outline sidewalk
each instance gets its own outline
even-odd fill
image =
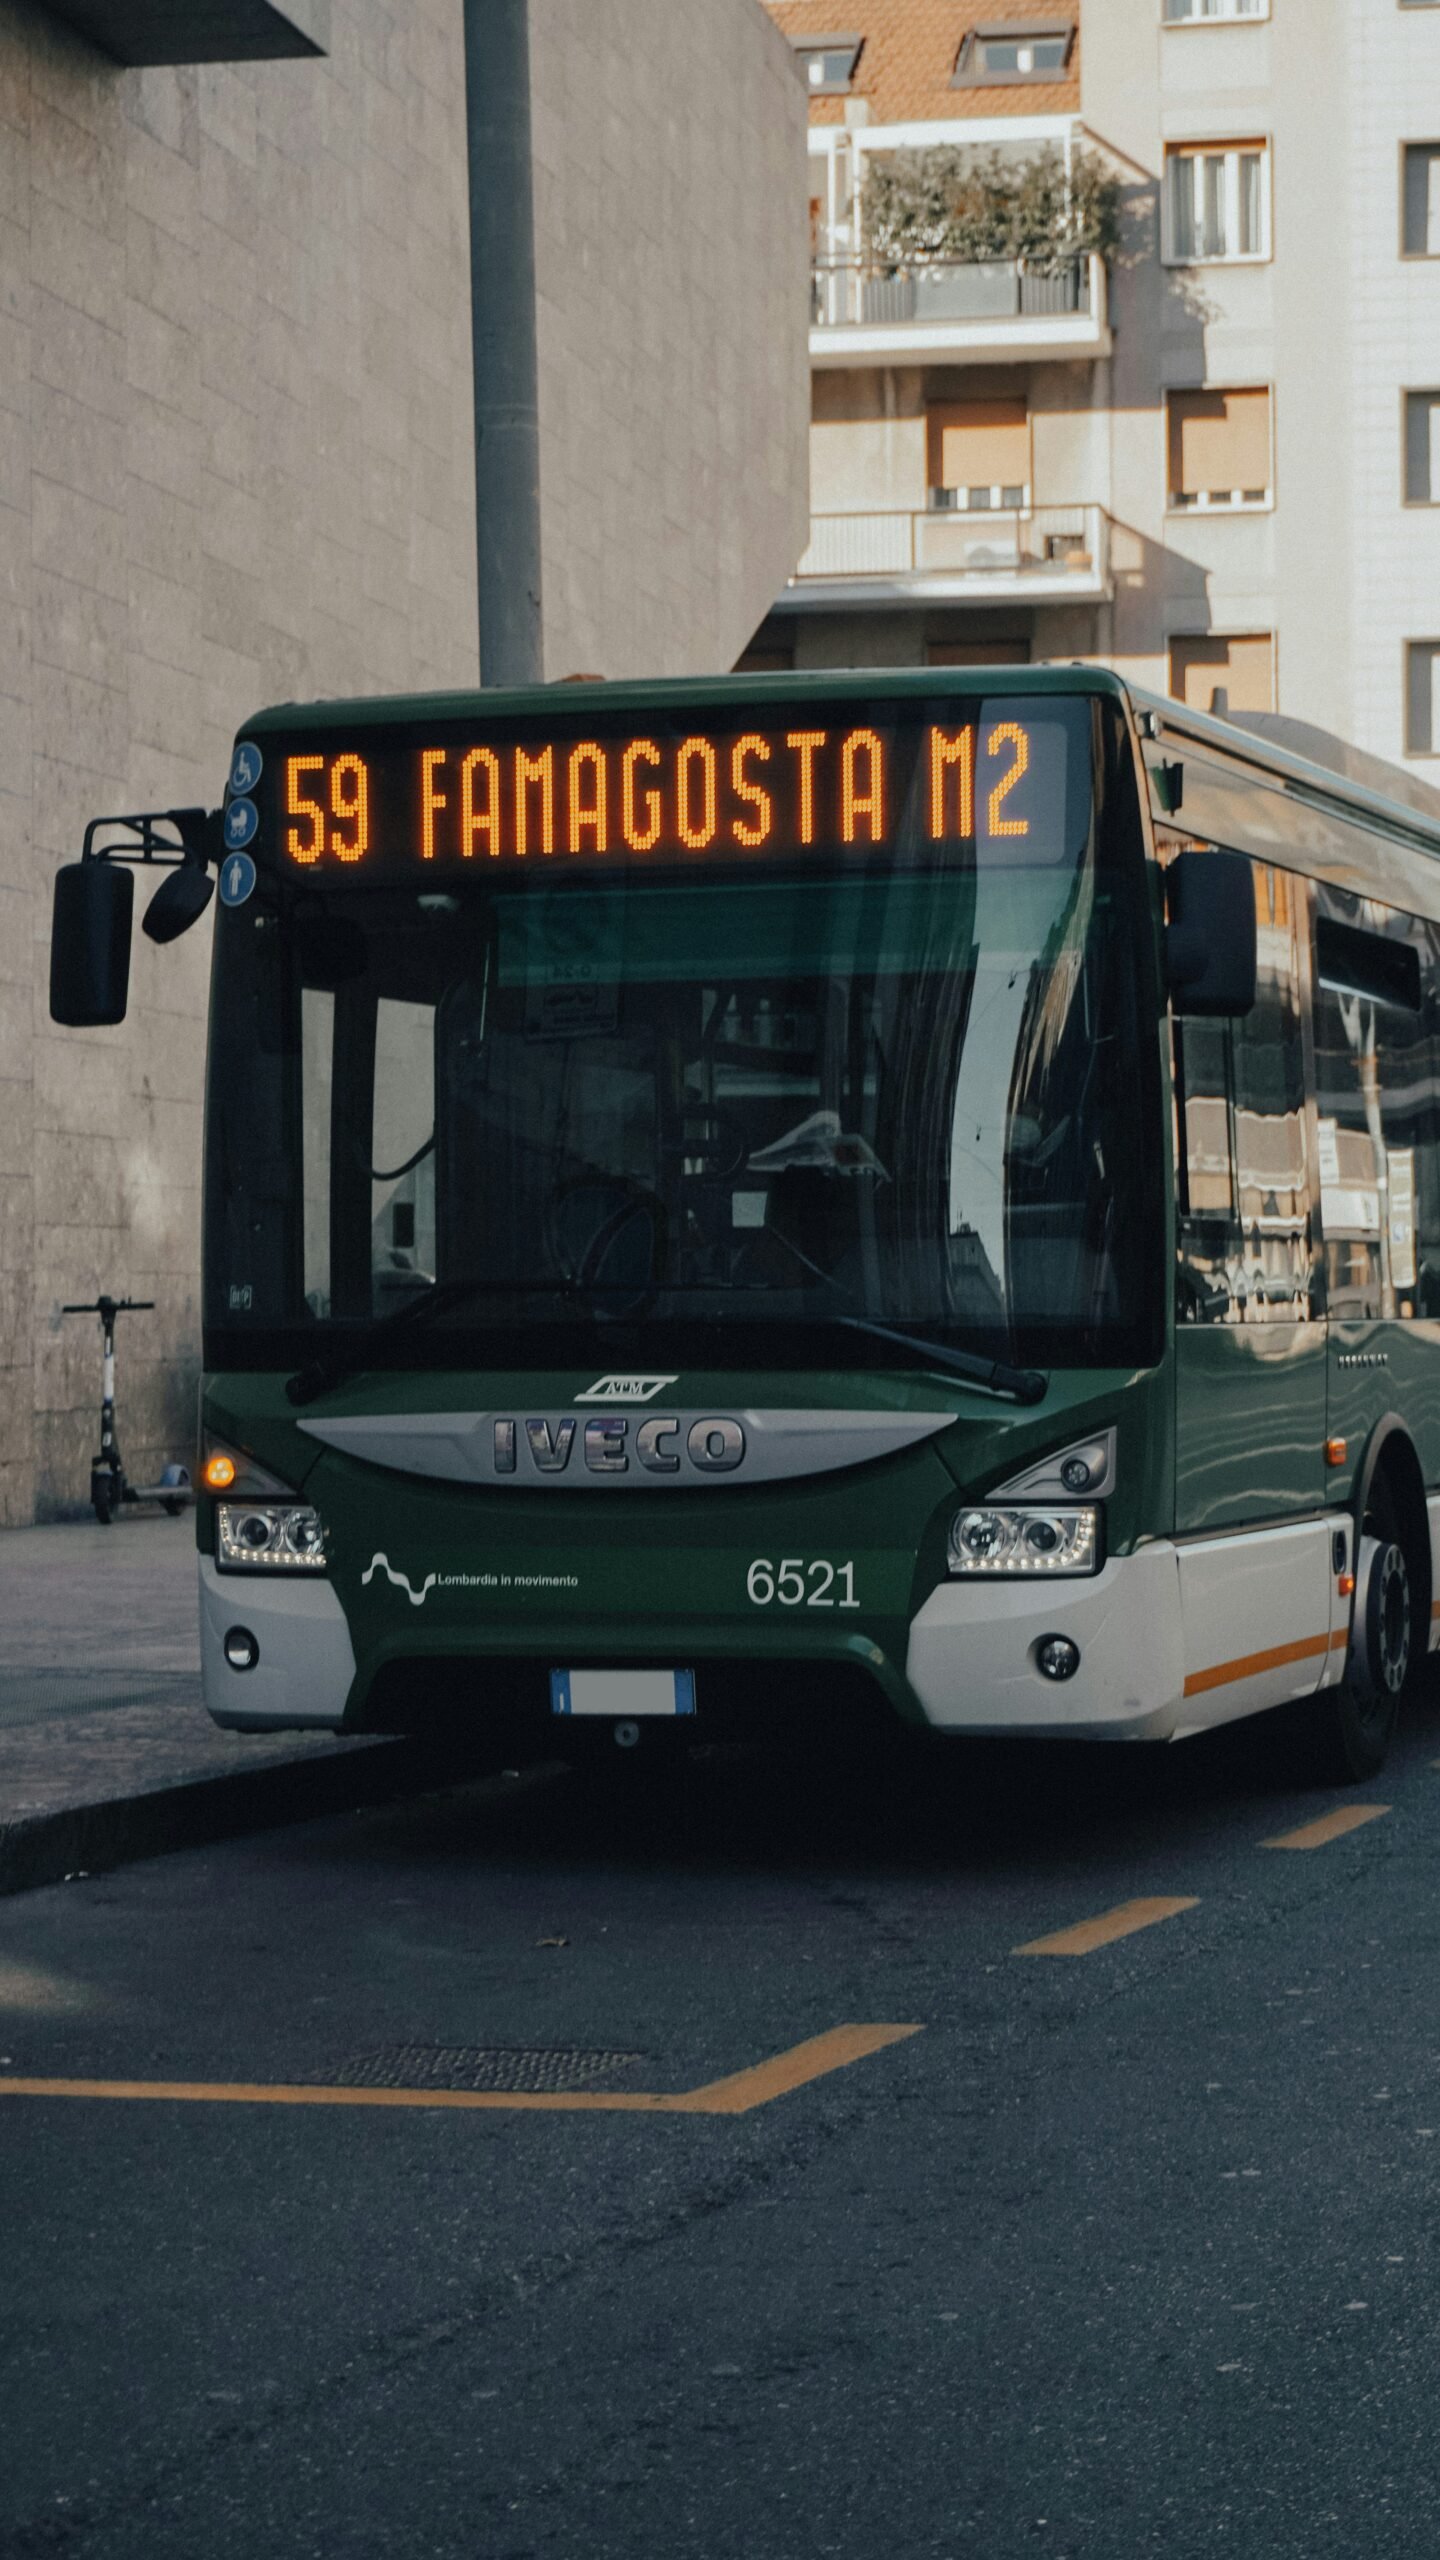
[[[104,1528],[87,1522],[0,1533],[0,1893],[52,1880],[78,1867],[99,1866],[391,1791],[411,1756],[405,1744],[284,1734],[271,1737],[222,1733],[208,1719],[201,1694],[193,1517],[171,1518],[146,1506]]]

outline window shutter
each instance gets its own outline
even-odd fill
[[[1270,486],[1270,395],[1266,389],[1177,391],[1169,396],[1170,490],[1172,497],[1194,501],[1205,494],[1265,490]]]
[[[1029,406],[1023,397],[967,400],[935,406],[928,415],[929,481],[933,487],[1028,486],[1030,478]]]
[[[1226,635],[1178,635],[1171,643],[1171,693],[1193,708],[1208,712],[1215,689],[1225,690],[1231,711],[1273,709],[1273,639],[1270,634]]]

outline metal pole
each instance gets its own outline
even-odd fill
[[[535,256],[530,97],[529,0],[464,0],[470,208],[480,665],[484,685],[543,681]]]

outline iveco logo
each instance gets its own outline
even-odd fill
[[[706,1475],[726,1474],[741,1466],[746,1453],[746,1434],[735,1418],[703,1416],[687,1422],[676,1416],[648,1416],[631,1432],[631,1416],[610,1414],[585,1418],[583,1426],[576,1416],[514,1418],[494,1417],[491,1423],[493,1472],[498,1478],[516,1474],[522,1453],[530,1471],[547,1478],[563,1475],[570,1467],[579,1441],[581,1466],[592,1475],[611,1476],[629,1473],[632,1455],[637,1466],[655,1477],[673,1477],[686,1470]]]
[[[675,1375],[617,1375],[602,1378],[575,1398],[578,1403],[646,1403],[652,1400],[661,1389],[676,1382]]]
[[[882,1409],[751,1408],[724,1416],[670,1403],[665,1410],[625,1413],[612,1404],[602,1413],[466,1410],[339,1416],[300,1423],[299,1430],[349,1458],[423,1479],[500,1487],[507,1493],[558,1491],[597,1496],[658,1488],[701,1492],[719,1483],[744,1486],[824,1473],[892,1456],[945,1429],[957,1419],[953,1410],[896,1412]],[[651,1387],[653,1380],[619,1382]]]

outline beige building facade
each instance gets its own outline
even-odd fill
[[[1138,574],[1116,581],[1113,660],[1204,708],[1219,694],[1235,709],[1277,709],[1440,780],[1440,6],[1420,0],[1085,0],[1084,112],[1127,169],[1125,246],[1114,277],[1115,345],[1111,383],[1113,504]]]
[[[209,932],[162,951],[136,937],[129,1020],[113,1032],[61,1033],[47,1012],[50,882],[93,814],[218,800],[236,727],[270,700],[472,685],[478,673],[465,90],[458,0],[292,0],[276,59],[122,62],[100,40],[125,15],[100,0],[0,0],[0,1319],[0,1525],[83,1506],[99,1396],[98,1326],[59,1311],[102,1290],[156,1301],[155,1313],[121,1319],[119,1425],[132,1477],[191,1454],[198,1359],[199,1152]],[[532,0],[531,30],[546,672],[676,672],[728,665],[805,540],[805,245],[783,213],[802,180],[805,110],[787,50],[755,0]]]
[[[1109,360],[1114,346],[1106,261],[1092,252],[1058,256],[1043,275],[1004,251],[984,257],[945,244],[910,255],[887,253],[876,209],[891,172],[937,153],[977,181],[1039,165],[1077,176],[1094,146],[1081,118],[1082,36],[1074,0],[987,11],[982,0],[869,0],[845,26],[825,0],[771,0],[810,97],[812,513],[810,545],[754,645],[760,659],[797,665],[994,662],[1101,654],[1110,643]]]
[[[1093,657],[1202,707],[1281,711],[1440,779],[1440,6],[1436,0],[1042,0],[990,9],[980,0],[863,0],[849,21],[819,0],[772,0],[811,97],[812,509],[811,545],[755,643],[763,657],[798,664]],[[1098,156],[1117,188],[1118,241],[1064,284],[982,265],[877,256],[866,198],[901,155],[940,148],[970,164],[1048,154]]]

